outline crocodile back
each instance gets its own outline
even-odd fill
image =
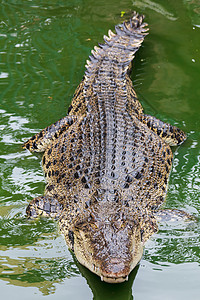
[[[150,211],[162,203],[165,195],[167,182],[172,162],[172,153],[170,147],[159,137],[137,118],[144,111],[137,98],[127,73],[128,68],[135,54],[147,33],[147,29],[142,17],[135,13],[133,18],[128,22],[116,27],[116,35],[109,30],[109,37],[104,37],[105,43],[93,51],[87,64],[87,69],[84,79],[78,87],[71,105],[69,114],[76,114],[81,116],[80,120],[71,126],[71,129],[61,135],[44,155],[46,157],[44,167],[48,184],[46,188],[46,193],[73,207],[73,205],[80,206],[80,209],[86,209],[98,201],[117,203],[135,210],[145,211],[144,207]],[[51,173],[46,167],[51,164]],[[47,158],[50,150],[52,155]],[[57,157],[56,164],[53,157]]]

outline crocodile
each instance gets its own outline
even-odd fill
[[[158,230],[158,224],[156,216],[165,199],[169,175],[172,165],[173,154],[170,146],[180,145],[186,138],[186,134],[178,128],[162,121],[153,116],[145,114],[134,90],[130,76],[132,61],[148,32],[148,25],[144,21],[144,16],[134,12],[130,19],[115,27],[115,33],[109,29],[108,36],[104,36],[105,42],[92,50],[86,65],[86,69],[83,79],[77,88],[66,116],[38,133],[23,144],[23,148],[33,152],[44,152],[42,161],[46,182],[44,195],[38,196],[31,201],[26,210],[28,217],[33,218],[41,216],[48,216],[58,220],[60,230],[64,235],[68,248],[73,252],[80,263],[99,276],[104,282],[115,283],[126,281],[130,273],[141,259],[145,242]]]

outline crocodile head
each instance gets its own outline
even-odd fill
[[[125,213],[121,212],[105,213],[101,210],[98,214],[97,210],[92,212],[86,217],[82,218],[75,222],[73,229],[71,231],[70,229],[71,241],[73,240],[72,250],[74,251],[76,257],[80,263],[96,274],[101,277],[101,280],[111,283],[118,283],[127,280],[129,274],[139,262],[142,256],[143,250],[143,244],[140,225],[135,219],[131,217],[131,212]]]

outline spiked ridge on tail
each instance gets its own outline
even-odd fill
[[[118,64],[123,65],[124,69],[124,74],[125,74],[131,61],[133,60],[135,52],[139,49],[144,39],[144,37],[148,34],[148,30],[147,23],[143,23],[144,16],[134,12],[133,16],[130,21],[126,21],[122,24],[115,26],[116,34],[109,30],[108,32],[108,36],[104,35],[105,44],[99,44],[99,47],[94,46],[94,50],[91,51],[92,55],[88,57],[91,59],[87,61],[86,67],[87,71],[85,72],[86,78],[91,76],[91,74],[95,74],[96,69],[97,69],[104,58],[114,61]]]

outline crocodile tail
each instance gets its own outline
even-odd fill
[[[122,24],[115,26],[116,34],[109,30],[108,32],[108,36],[104,36],[105,44],[99,44],[99,47],[94,47],[94,50],[91,51],[92,55],[88,57],[91,59],[88,60],[86,66],[85,79],[90,81],[93,77],[93,75],[97,74],[99,67],[102,71],[104,68],[102,68],[103,63],[106,67],[106,62],[114,66],[113,73],[117,66],[121,69],[121,73],[117,70],[121,78],[125,75],[132,60],[133,60],[135,52],[139,49],[145,37],[148,33],[148,29],[147,24],[143,22],[144,16],[134,12],[132,18],[128,21],[126,21]]]

